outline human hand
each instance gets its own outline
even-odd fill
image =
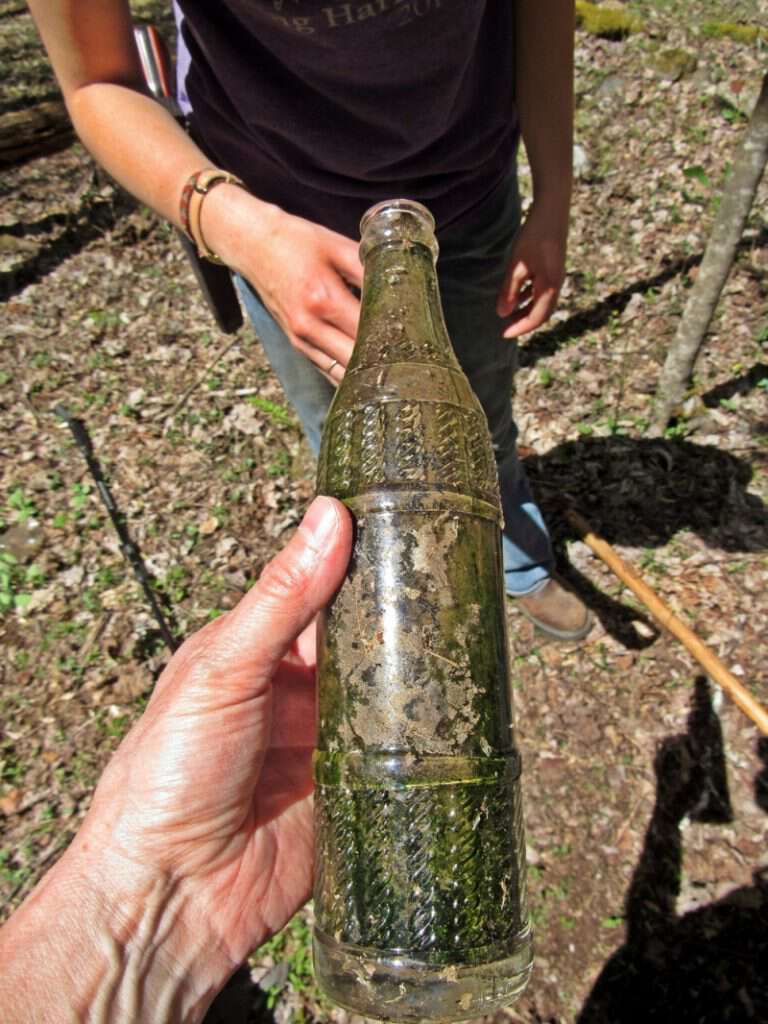
[[[567,241],[567,215],[553,213],[546,204],[535,202],[515,240],[506,274],[497,302],[497,312],[500,317],[510,318],[502,336],[511,339],[533,331],[544,323],[554,312],[565,277],[565,264]]]
[[[342,379],[353,348],[358,326],[360,303],[349,287],[362,287],[362,267],[358,253],[358,243],[335,232],[258,200],[234,186],[220,186],[211,192],[203,207],[203,232],[211,247],[248,280],[295,347],[336,385]]]
[[[125,875],[135,869],[165,879],[164,888],[181,892],[179,926],[202,937],[209,952],[224,951],[231,970],[251,949],[284,925],[309,895],[312,872],[312,753],[315,741],[314,618],[342,581],[351,546],[351,522],[342,504],[322,497],[314,502],[288,546],[264,570],[258,582],[235,608],[188,639],[170,661],[157,684],[145,712],[122,743],[100,780],[90,810],[67,855],[91,861],[97,879],[103,863],[126,865]]]
[[[107,766],[84,821],[69,848],[0,931],[0,1003],[7,1024],[69,1020],[131,1024],[201,1020],[209,1003],[250,950],[283,926],[310,893],[313,848],[311,759],[315,738],[315,662],[313,620],[343,579],[351,548],[351,519],[339,501],[320,497],[312,505],[288,546],[266,566],[258,582],[233,610],[188,639],[168,663],[143,714]]]

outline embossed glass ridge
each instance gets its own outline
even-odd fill
[[[358,1013],[397,1021],[456,1020],[479,1016],[513,1001],[527,983],[532,957],[526,893],[519,757],[515,748],[510,693],[499,530],[501,520],[496,469],[484,414],[457,362],[443,320],[434,266],[437,250],[431,217],[419,204],[401,200],[378,205],[363,218],[361,253],[365,268],[360,327],[354,353],[326,420],[318,472],[318,491],[344,499],[356,518],[355,545],[346,580],[321,618],[318,638],[319,738],[315,761],[316,790],[315,961],[318,982],[332,998]]]

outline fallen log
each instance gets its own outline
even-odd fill
[[[48,100],[22,110],[10,112],[0,115],[0,166],[8,167],[36,156],[48,154],[67,147],[74,141],[75,135],[65,104],[60,100]]]

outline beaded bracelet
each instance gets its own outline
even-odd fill
[[[206,168],[192,174],[185,184],[180,199],[180,220],[184,231],[196,247],[200,257],[218,264],[224,263],[208,246],[202,233],[201,224],[201,210],[204,199],[216,185],[224,183],[233,184],[245,189],[244,183],[234,175],[217,168]]]

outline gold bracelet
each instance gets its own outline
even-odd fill
[[[196,246],[199,256],[213,263],[222,264],[223,260],[209,248],[204,238],[201,225],[201,213],[203,202],[212,189],[221,183],[233,184],[245,189],[244,183],[233,174],[216,168],[206,168],[192,176],[186,184],[182,197],[182,208],[186,215],[183,219],[189,235]]]

